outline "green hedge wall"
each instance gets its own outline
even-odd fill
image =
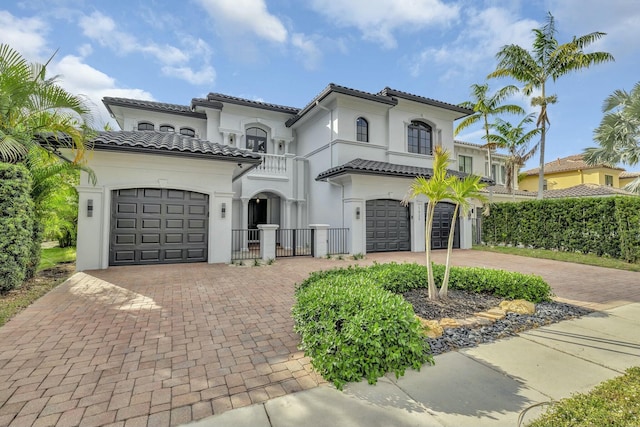
[[[483,218],[482,231],[483,241],[489,244],[523,245],[530,247],[573,252],[590,253],[635,262],[640,260],[640,197],[606,197],[602,198],[586,198],[539,200],[514,203],[510,202],[491,204],[489,216]]]
[[[31,187],[31,178],[29,172],[24,166],[0,163],[0,292],[6,292],[21,285],[25,278],[31,260],[32,242],[34,231],[34,206],[30,195]]]

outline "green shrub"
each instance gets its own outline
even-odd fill
[[[359,381],[365,377],[370,384],[375,384],[378,378],[391,371],[398,376],[403,375],[407,366],[418,370],[424,362],[433,362],[428,345],[422,336],[420,323],[416,318],[412,308],[403,298],[386,291],[366,276],[352,273],[362,273],[362,268],[334,270],[326,274],[316,274],[314,280],[299,288],[296,293],[297,300],[292,311],[296,331],[301,337],[301,347],[312,360],[312,365],[325,379],[334,383],[339,390],[346,382]]]
[[[35,232],[33,204],[30,194],[31,188],[31,179],[28,171],[24,166],[0,163],[0,292],[6,292],[19,286],[25,280],[27,269],[31,267],[35,270],[37,263],[34,267],[31,262],[33,247],[32,240]]]

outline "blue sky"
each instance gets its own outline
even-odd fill
[[[149,0],[145,1],[29,0],[4,2],[0,9],[0,42],[10,44],[31,61],[45,61],[59,48],[50,69],[60,76],[60,83],[72,92],[85,95],[95,105],[97,127],[110,120],[100,100],[107,95],[189,105],[191,99],[215,92],[294,107],[303,107],[330,82],[374,93],[386,86],[454,104],[468,99],[470,84],[485,82],[486,75],[495,69],[495,55],[502,45],[513,43],[529,48],[532,38],[531,29],[541,26],[549,10],[555,15],[558,41],[565,42],[574,36],[600,30],[609,34],[588,50],[605,50],[614,55],[616,61],[563,77],[547,91],[558,94],[559,102],[548,109],[551,123],[547,141],[546,161],[578,153],[592,144],[592,133],[602,117],[601,107],[604,99],[616,89],[630,90],[640,77],[640,6],[637,0],[474,0],[447,1],[437,0]],[[481,143],[481,129],[472,127],[457,138],[471,142]],[[512,102],[534,111],[525,97],[515,96]],[[491,79],[490,86],[497,89],[511,82],[503,79]],[[527,164],[527,168],[537,166],[536,157]]]

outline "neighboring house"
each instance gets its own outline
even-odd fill
[[[192,100],[189,106],[120,98],[104,98],[104,103],[123,131],[103,132],[96,138],[87,164],[97,173],[98,185],[92,185],[84,172],[81,179],[78,229],[77,270],[102,268],[118,265],[205,261],[210,263],[231,262],[233,251],[246,249],[247,239],[236,243],[233,230],[252,230],[263,224],[275,224],[281,229],[305,229],[316,223],[347,230],[347,252],[424,251],[425,200],[413,200],[405,207],[401,202],[415,176],[431,176],[433,147],[440,146],[454,154],[450,173],[465,177],[466,173],[485,174],[485,151],[476,145],[453,141],[453,122],[474,112],[459,106],[388,88],[375,94],[330,84],[302,109],[266,103],[215,93]],[[434,228],[434,248],[446,246],[453,204],[441,203]],[[471,247],[471,221],[475,214],[460,219],[455,247]],[[280,236],[278,245],[291,245],[290,240]],[[498,157],[498,181],[503,180]]]
[[[619,178],[619,184],[621,188],[631,183],[639,178],[640,178],[640,172],[629,172],[625,171],[620,173]]]
[[[605,165],[587,165],[584,160],[582,155],[574,155],[557,159],[545,164],[544,174],[545,180],[545,190],[555,190],[568,188],[583,184],[592,184],[617,188],[622,188],[619,177],[625,170],[621,168],[612,167]],[[538,187],[539,168],[535,168],[523,172],[518,186],[522,190],[536,192]]]

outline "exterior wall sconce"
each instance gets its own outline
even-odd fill
[[[226,203],[223,202],[221,205],[221,218],[225,218],[226,216]]]
[[[355,213],[356,219],[360,220],[360,207],[356,207],[355,209]]]
[[[88,199],[87,202],[87,217],[93,217],[93,199]]]

